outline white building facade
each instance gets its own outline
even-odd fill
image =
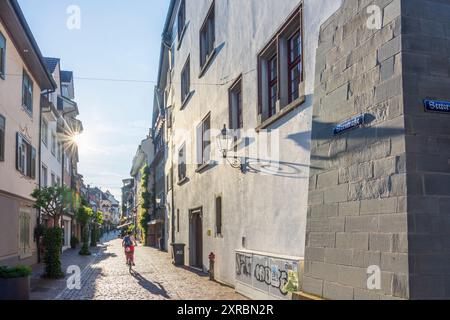
[[[309,180],[310,142],[316,51],[319,41],[319,26],[340,7],[341,1],[317,0],[298,1],[252,0],[244,1],[178,0],[171,3],[163,37],[157,93],[159,103],[165,111],[166,147],[168,151],[166,162],[166,195],[170,232],[170,243],[185,243],[185,264],[205,271],[209,270],[209,256],[212,252],[215,257],[214,275],[216,280],[235,287],[249,297],[283,299],[290,298],[284,288],[290,271],[300,275],[304,256]],[[225,123],[227,135],[236,135],[234,143],[225,148],[219,137]],[[224,160],[222,149],[228,149]]]

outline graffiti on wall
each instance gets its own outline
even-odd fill
[[[261,291],[265,291],[269,294],[281,298],[286,298],[289,292],[285,289],[289,281],[289,274],[298,272],[298,262],[248,253],[236,252],[236,280],[240,282],[244,283]]]
[[[255,280],[261,283],[265,283],[266,285],[271,286],[279,290],[282,295],[286,295],[289,293],[283,289],[288,281],[288,272],[285,270],[281,270],[275,265],[270,267],[259,264],[255,266],[254,275]]]
[[[252,257],[248,255],[237,253],[236,256],[236,275],[240,276],[242,275],[247,276],[251,276],[252,268]]]

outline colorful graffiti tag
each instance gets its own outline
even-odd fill
[[[286,299],[289,293],[286,289],[286,286],[289,281],[289,276],[290,272],[298,272],[298,261],[278,258],[245,252],[236,252],[236,281],[240,282],[257,290],[266,292],[270,295],[279,298]]]

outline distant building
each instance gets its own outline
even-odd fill
[[[140,223],[138,220],[139,213],[143,211],[142,205],[144,200],[143,195],[146,192],[153,194],[153,184],[151,168],[151,164],[154,159],[154,147],[152,138],[149,134],[146,139],[142,141],[133,160],[132,166],[130,174],[133,178],[134,185],[133,186],[133,204],[132,208],[133,218],[133,222],[136,226]],[[164,227],[159,223],[148,227],[148,237],[147,242],[152,246],[159,247],[159,240],[162,236]],[[146,168],[150,174],[150,179],[148,182],[147,189],[143,189],[143,183],[142,179],[144,174]],[[153,204],[153,198],[151,202]]]
[[[134,210],[134,181],[133,177],[128,179],[124,179],[123,182],[123,186],[121,190],[122,194],[122,200],[121,198],[122,207],[121,214],[122,212],[121,219],[125,220],[129,220],[132,215],[132,211]]]
[[[57,86],[56,91],[46,94],[47,103],[43,106],[41,124],[41,164],[40,168],[41,172],[41,187],[56,186],[70,188],[74,194],[79,194],[79,187],[77,184],[78,172],[77,174],[78,152],[78,147],[73,138],[76,135],[82,133],[83,127],[81,122],[75,118],[78,116],[78,105],[71,99],[74,99],[74,94],[73,72],[61,71],[61,62],[59,58],[53,58],[45,57],[44,60],[48,70],[52,75]],[[63,250],[69,249],[71,236],[79,234],[74,217],[75,213],[75,208],[71,208],[69,211],[64,213],[61,223],[64,233],[64,241]],[[44,225],[48,223],[48,217],[42,217]]]

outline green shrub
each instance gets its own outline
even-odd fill
[[[90,256],[91,254],[91,252],[89,250],[89,230],[87,226],[84,226],[82,229],[82,242],[83,244],[81,249],[79,253],[79,255],[84,256]]]
[[[14,267],[0,267],[0,278],[2,279],[6,279],[21,278],[30,276],[32,274],[32,270],[31,267],[27,266],[19,266],[21,265]]]
[[[52,228],[45,229],[43,240],[45,249],[44,259],[45,267],[45,277],[51,279],[59,279],[64,277],[61,267],[61,260],[60,262],[62,248],[63,238],[63,232],[61,228],[56,227]]]

